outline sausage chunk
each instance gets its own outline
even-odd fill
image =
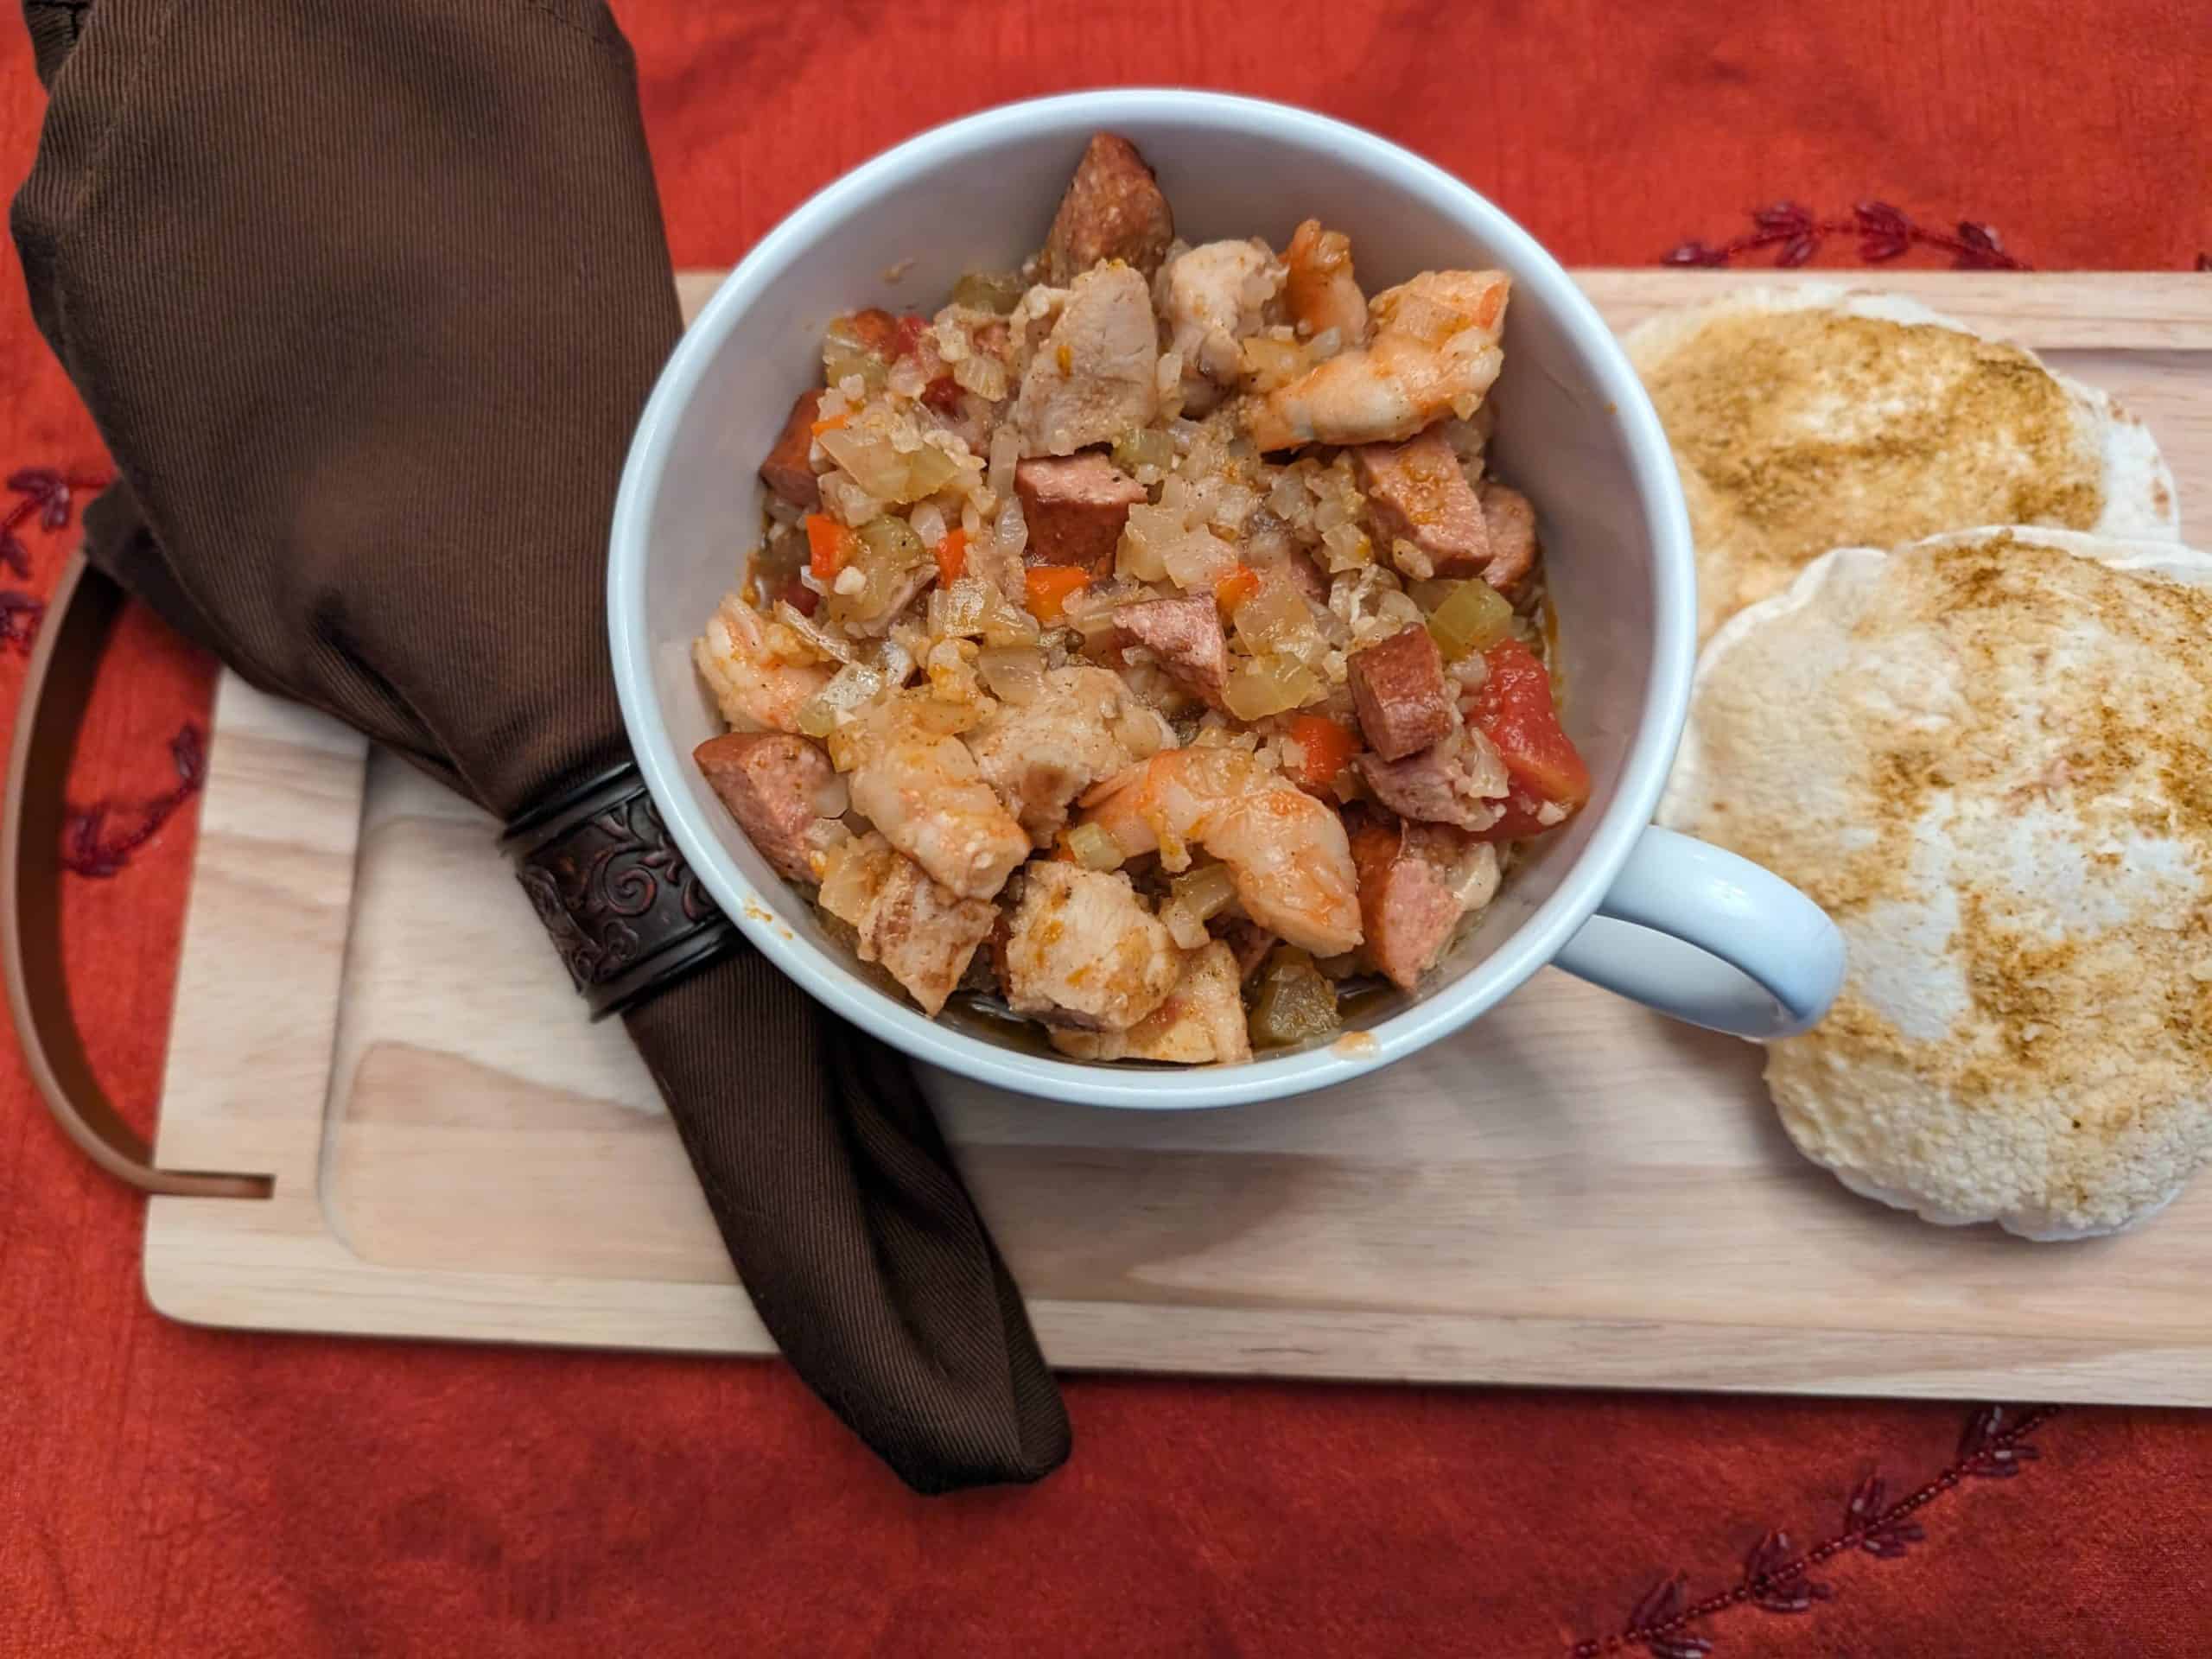
[[[1412,989],[1442,955],[1465,915],[1490,902],[1499,884],[1499,867],[1495,848],[1454,827],[1433,823],[1392,823],[1370,811],[1351,829],[1351,843],[1358,875],[1365,951],[1377,970],[1402,988]]]
[[[1379,801],[1400,816],[1413,820],[1448,824],[1476,833],[1490,830],[1503,817],[1510,784],[1496,745],[1478,730],[1461,727],[1447,737],[1398,761],[1389,761],[1376,754],[1363,754],[1355,763]]]
[[[1472,575],[1482,574],[1493,557],[1484,508],[1450,446],[1440,433],[1432,429],[1401,443],[1362,445],[1355,449],[1361,481],[1379,525],[1389,537],[1412,542],[1427,561],[1433,575]]]
[[[1347,673],[1361,729],[1370,748],[1387,761],[1399,761],[1447,736],[1453,726],[1453,696],[1446,683],[1439,650],[1425,627],[1409,626],[1386,639],[1352,653],[1347,661]]]
[[[1147,500],[1147,489],[1116,468],[1103,454],[1087,453],[1064,459],[1033,459],[1020,461],[1015,470],[1015,485],[1029,532],[1026,552],[1028,563],[1083,567],[1097,578],[1109,574],[1129,507]]]
[[[1151,169],[1134,146],[1117,135],[1102,132],[1092,137],[1057,211],[1045,247],[1045,278],[1055,286],[1066,286],[1077,275],[1108,259],[1122,259],[1149,276],[1158,269],[1174,235],[1173,214]]]
[[[847,787],[820,747],[801,735],[775,732],[728,734],[703,742],[694,752],[695,761],[758,851],[786,879],[810,883],[819,880],[821,855],[846,834],[838,821],[849,807]]]
[[[1210,704],[1217,707],[1229,671],[1226,641],[1215,601],[1203,594],[1181,598],[1149,600],[1118,607],[1114,618],[1126,643],[1150,649],[1169,673]]]
[[[821,505],[818,479],[809,461],[813,438],[811,427],[817,416],[822,391],[817,389],[803,394],[795,404],[783,429],[760,470],[763,480],[774,494],[791,505],[810,512],[818,511]]]
[[[1479,498],[1491,550],[1489,560],[1482,571],[1484,578],[1502,593],[1512,597],[1535,568],[1538,559],[1535,509],[1525,494],[1487,479],[1480,488]]]

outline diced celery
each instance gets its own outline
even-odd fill
[[[1459,582],[1428,617],[1427,627],[1440,652],[1448,660],[1455,660],[1472,652],[1483,650],[1505,638],[1512,629],[1513,613],[1511,604],[1485,582],[1478,579]]]

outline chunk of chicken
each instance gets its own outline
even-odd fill
[[[983,778],[972,752],[953,732],[955,711],[922,694],[893,694],[869,705],[831,734],[830,756],[848,775],[853,808],[936,880],[963,899],[988,899],[1031,851],[1029,838]]]
[[[1023,454],[1065,455],[1149,424],[1157,411],[1157,335],[1147,284],[1133,267],[1111,264],[1077,276],[1052,330],[1030,360],[1010,416],[1022,437]]]
[[[1172,328],[1171,348],[1181,354],[1185,412],[1196,415],[1211,409],[1224,390],[1235,387],[1241,372],[1240,341],[1262,329],[1265,307],[1282,287],[1284,270],[1265,243],[1255,240],[1212,242],[1185,251],[1166,264],[1160,280],[1165,315]]]
[[[1351,830],[1351,845],[1358,870],[1365,952],[1378,971],[1403,988],[1413,989],[1448,946],[1464,917],[1486,906],[1497,892],[1501,874],[1495,848],[1451,825],[1389,820],[1371,811]]]
[[[1048,1034],[1054,1047],[1073,1057],[1095,1061],[1139,1059],[1193,1065],[1243,1062],[1253,1053],[1240,992],[1240,975],[1236,953],[1230,945],[1217,939],[1188,956],[1169,995],[1152,1013],[1124,1033],[1053,1030]]]
[[[1121,259],[1148,276],[1156,270],[1174,235],[1172,211],[1149,167],[1134,146],[1116,134],[1102,132],[1092,137],[1056,213],[1043,253],[1046,280],[1060,287],[1101,262]]]
[[[1156,851],[1171,870],[1186,867],[1190,845],[1202,847],[1228,868],[1238,900],[1253,921],[1317,956],[1338,955],[1361,942],[1356,877],[1344,828],[1336,811],[1243,751],[1224,746],[1195,746],[1162,753],[1101,785],[1084,798],[1084,819],[1105,829],[1128,858]]]
[[[786,661],[771,653],[767,620],[734,593],[725,597],[694,646],[694,660],[726,721],[736,729],[797,732],[799,709],[828,684],[834,669],[820,663]]]
[[[1510,282],[1502,271],[1427,271],[1376,296],[1370,308],[1373,334],[1370,345],[1330,358],[1296,379],[1248,404],[1244,421],[1252,441],[1262,450],[1277,450],[1313,442],[1345,445],[1403,440],[1448,415],[1471,417],[1494,382],[1502,365],[1501,334]]]
[[[1020,899],[1008,918],[1003,969],[1007,1005],[1015,1012],[1057,1026],[1098,1031],[1126,1032],[1160,1006],[1178,979],[1180,957],[1166,926],[1146,908],[1126,876],[1060,861],[1039,861],[1026,873]]]
[[[819,898],[823,909],[855,927],[861,959],[881,963],[929,1015],[936,1015],[963,977],[979,945],[991,934],[998,920],[996,907],[987,900],[961,898],[931,880],[917,864],[894,849],[882,835],[874,832],[831,855]]]
[[[1350,239],[1341,232],[1323,230],[1318,219],[1308,219],[1298,226],[1286,251],[1287,306],[1294,321],[1308,339],[1316,337],[1332,328],[1338,331],[1342,346],[1351,347],[1364,343],[1369,324],[1369,306],[1355,276]]]
[[[825,852],[847,837],[841,818],[849,807],[849,791],[821,747],[804,737],[783,733],[734,733],[706,741],[695,749],[693,759],[757,850],[787,880],[809,883],[820,880]]]
[[[1096,665],[1075,664],[1048,671],[1039,693],[1027,704],[1001,703],[964,737],[982,774],[1039,847],[1049,844],[1066,823],[1069,804],[1088,787],[1175,743],[1173,731],[1159,714],[1139,700],[1117,674]]]

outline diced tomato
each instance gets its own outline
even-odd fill
[[[1547,805],[1577,809],[1590,798],[1592,782],[1587,766],[1559,722],[1547,669],[1524,645],[1510,640],[1492,646],[1484,654],[1489,677],[1465,705],[1468,721],[1497,747],[1512,785],[1504,819],[1484,836],[1487,840],[1521,839],[1549,827],[1535,817]]]
[[[1231,616],[1241,605],[1258,594],[1262,584],[1259,574],[1249,567],[1240,563],[1230,574],[1220,578],[1216,584],[1216,595],[1218,607],[1224,616]]]
[[[1498,843],[1529,839],[1558,826],[1558,823],[1547,823],[1539,814],[1546,804],[1517,781],[1510,784],[1503,813],[1495,824],[1474,835],[1477,840]]]
[[[921,395],[921,400],[926,406],[943,414],[951,414],[959,407],[963,391],[949,373],[934,378],[927,383]]]
[[[1289,734],[1304,753],[1298,769],[1298,781],[1317,788],[1327,785],[1350,763],[1359,747],[1357,741],[1344,726],[1321,715],[1301,715],[1291,721]]]
[[[968,536],[963,529],[955,529],[949,531],[934,548],[933,552],[938,569],[940,584],[948,587],[959,579],[964,571]]]
[[[1039,565],[1028,568],[1026,572],[1027,607],[1039,620],[1052,623],[1060,620],[1066,601],[1090,584],[1090,574],[1082,567],[1061,565]]]
[[[899,321],[891,314],[877,308],[870,308],[851,315],[849,320],[864,350],[888,362],[899,354],[901,334]]]
[[[810,513],[804,521],[809,544],[810,572],[818,582],[832,582],[851,556],[857,539],[854,532],[827,515]]]
[[[896,318],[893,357],[903,357],[915,353],[918,349],[921,334],[930,327],[929,320],[918,314],[905,314]]]

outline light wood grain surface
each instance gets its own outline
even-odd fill
[[[933,1073],[927,1080],[1057,1364],[1205,1372],[2212,1403],[2212,1182],[2202,1182],[2143,1231],[2080,1246],[2036,1248],[1986,1229],[1936,1230],[1851,1197],[1792,1152],[1763,1099],[1753,1049],[1679,1027],[1549,971],[1459,1038],[1349,1087],[1288,1103],[1198,1115],[1117,1114],[1012,1096]],[[155,1304],[178,1318],[243,1326],[746,1352],[769,1347],[722,1252],[673,1131],[618,1027],[588,1026],[480,815],[329,723],[227,680],[221,686],[158,1148],[164,1163],[273,1173],[269,1203],[156,1198],[149,1210],[146,1278]],[[2185,277],[2036,277],[1883,273],[1940,308],[2028,341],[2145,416],[2175,465],[2185,522],[2212,523],[2212,283]],[[1613,322],[1758,273],[1588,272],[1583,280]]]

